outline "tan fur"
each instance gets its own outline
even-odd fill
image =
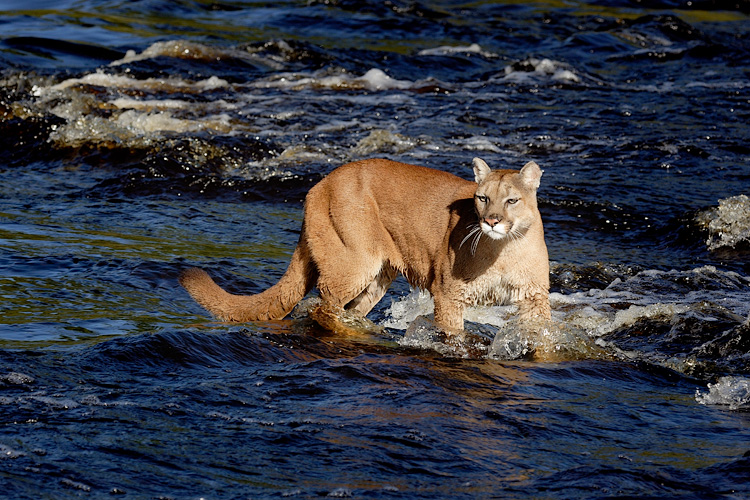
[[[326,319],[319,318],[329,328],[330,311],[350,310],[365,315],[376,305],[398,273],[403,274],[411,285],[428,290],[434,298],[436,322],[450,329],[462,329],[464,306],[512,302],[518,304],[521,318],[549,318],[549,265],[541,218],[537,208],[536,192],[542,172],[534,162],[528,162],[521,171],[507,170],[491,171],[483,160],[474,159],[475,182],[467,181],[446,172],[380,159],[373,159],[347,164],[335,170],[311,189],[306,198],[304,220],[299,242],[287,271],[278,283],[260,294],[249,296],[232,295],[222,289],[202,270],[190,269],[181,274],[180,281],[197,302],[221,320],[239,322],[282,318],[316,285],[319,291]]]

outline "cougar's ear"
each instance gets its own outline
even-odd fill
[[[473,169],[475,176],[475,180],[477,184],[481,184],[483,181],[491,171],[490,167],[489,167],[485,161],[477,157],[473,159]]]
[[[538,165],[538,164],[533,161],[528,161],[520,171],[520,175],[524,184],[530,189],[536,190],[539,186],[541,177],[543,172]]]

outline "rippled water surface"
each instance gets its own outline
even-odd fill
[[[472,2],[353,1],[265,2],[153,1],[143,2],[3,2],[0,6],[0,490],[9,498],[125,497],[130,498],[675,498],[747,498],[750,494],[750,39],[750,4],[744,1]],[[272,285],[283,273],[299,234],[304,194],[336,165],[373,156],[426,165],[469,178],[475,155],[497,168],[518,168],[533,159],[545,169],[539,196],[551,261],[553,325],[545,331],[555,362],[530,362],[533,344],[515,324],[512,306],[471,308],[466,340],[447,345],[430,325],[431,298],[400,280],[369,316],[376,326],[356,339],[328,333],[307,320],[304,305],[285,321],[232,325],[213,322],[176,283],[180,268],[202,266],[230,291],[253,293]]]

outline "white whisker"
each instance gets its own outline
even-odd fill
[[[459,248],[461,248],[465,242],[471,238],[476,232],[479,228],[479,224],[473,224],[466,227],[468,228],[466,229],[471,228],[471,229],[463,239],[459,245]],[[473,228],[471,227],[474,226]]]
[[[479,228],[478,227],[476,231],[475,229],[476,236],[473,241],[472,243],[471,252],[472,255],[475,255],[482,233],[481,229]]]
[[[518,242],[522,240],[526,237],[526,233],[528,229],[528,226],[523,226],[519,227],[513,227],[508,234],[513,241]]]
[[[472,224],[466,227],[470,230],[460,243],[459,248],[461,248],[469,239],[473,238],[471,245],[471,254],[474,255],[480,238],[481,238],[482,231],[480,226],[477,222],[477,224]]]

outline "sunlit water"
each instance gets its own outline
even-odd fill
[[[70,2],[4,3],[0,12],[0,270],[0,491],[9,498],[124,497],[133,498],[587,498],[620,497],[746,498],[750,493],[750,200],[750,22],[746,3],[611,2],[455,3],[339,1],[331,2]],[[201,265],[232,292],[257,293],[281,277],[299,235],[304,194],[322,176],[347,161],[377,156],[426,165],[470,178],[471,158],[481,156],[495,168],[518,168],[532,158],[545,169],[539,196],[551,261],[553,319],[536,334],[516,325],[513,306],[471,308],[464,339],[448,341],[431,321],[432,298],[398,280],[355,337],[340,337],[313,325],[304,312],[312,296],[286,321],[235,325],[215,323],[176,284],[180,268]],[[552,362],[532,361],[541,349]]]

